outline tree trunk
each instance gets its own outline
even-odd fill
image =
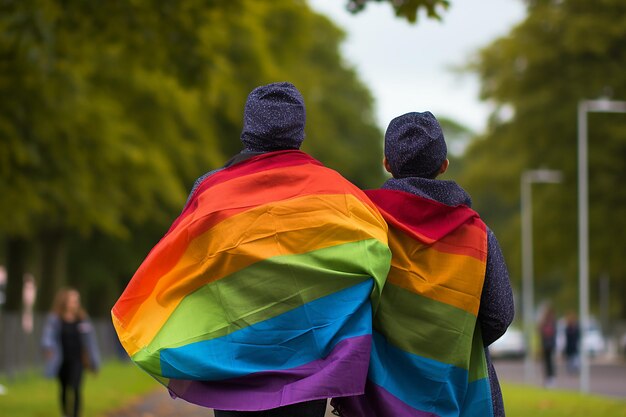
[[[66,282],[67,249],[67,245],[65,233],[61,231],[50,231],[45,233],[41,236],[40,269],[39,273],[37,299],[37,306],[39,311],[46,311],[51,308],[55,294]]]
[[[26,271],[27,253],[27,242],[24,238],[14,237],[8,239],[6,244],[7,266],[7,276],[6,301],[4,309],[9,312],[17,312],[21,311],[22,301],[23,276]]]

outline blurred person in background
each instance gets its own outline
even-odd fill
[[[564,353],[566,360],[566,365],[568,373],[571,375],[577,374],[579,367],[579,353],[580,333],[580,329],[576,314],[572,311],[568,313],[566,318],[565,335],[565,344]]]
[[[23,278],[22,303],[23,307],[22,316],[22,328],[25,334],[30,334],[33,332],[34,322],[33,312],[37,293],[37,287],[33,275],[29,273],[26,273]]]
[[[6,268],[2,265],[0,265],[0,312],[1,314],[3,304],[5,303],[5,299],[6,295],[5,295],[7,279],[7,273]]]
[[[5,302],[5,290],[7,279],[7,275],[6,268],[2,265],[0,265],[0,335],[2,335],[2,309]],[[6,387],[0,384],[0,395],[6,394]]]
[[[51,311],[47,316],[44,326],[42,338],[42,344],[45,360],[45,376],[50,377],[57,377],[60,385],[60,398],[62,415],[68,417],[79,417],[81,408],[81,387],[83,372],[85,368],[94,372],[98,370],[100,363],[100,357],[94,330],[86,312],[81,305],[79,292],[71,287],[57,291]]]
[[[547,306],[539,323],[539,330],[541,341],[544,378],[544,386],[549,388],[554,386],[555,380],[555,376],[554,353],[556,345],[557,323],[555,313],[551,306]]]

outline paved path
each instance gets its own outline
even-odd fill
[[[212,410],[194,405],[180,399],[173,400],[164,388],[160,387],[159,389],[121,410],[109,414],[105,417],[214,417]],[[325,417],[336,417],[331,412],[331,408],[328,407]]]
[[[159,389],[121,410],[107,415],[107,417],[213,417],[212,410],[196,406],[179,399],[173,401],[164,388]],[[626,399],[626,363],[593,363],[591,370],[591,392],[598,394]],[[502,381],[524,383],[523,361],[498,360],[494,362],[499,376]],[[578,377],[566,375],[564,365],[558,363],[557,370],[556,388],[578,390]],[[540,365],[536,363],[534,385],[541,386],[541,370]],[[325,417],[333,417],[329,407]]]
[[[626,363],[622,362],[605,362],[595,361],[592,365],[590,371],[590,391],[595,394],[621,398],[626,400]],[[524,366],[522,360],[494,360],[496,371],[501,381],[505,381],[519,383],[527,383],[524,379]],[[561,362],[557,362],[556,373],[556,379],[554,388],[558,389],[575,390],[579,389],[579,377],[570,375],[566,371],[565,364]],[[540,364],[536,362],[534,370],[534,378],[532,381],[532,385],[542,386],[542,370]]]
[[[165,388],[159,387],[157,390],[134,403],[129,405],[123,409],[107,415],[107,417],[184,417],[214,417],[212,410],[190,404],[180,399],[174,400],[170,397]]]

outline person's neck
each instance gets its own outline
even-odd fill
[[[381,188],[392,189],[402,191],[437,201],[450,206],[465,205],[471,208],[471,198],[460,186],[453,181],[436,179],[430,179],[419,177],[407,177],[403,178],[392,178],[386,181]]]

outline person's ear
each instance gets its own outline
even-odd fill
[[[449,161],[450,160],[446,159],[445,160],[442,164],[439,170],[438,175],[444,174],[447,170],[449,166]]]
[[[390,165],[386,157],[384,157],[383,160],[383,165],[386,171],[391,174],[392,173]]]

